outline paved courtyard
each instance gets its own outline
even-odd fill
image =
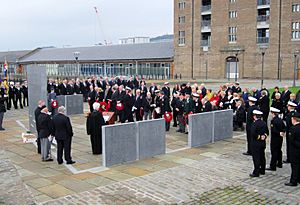
[[[167,154],[139,161],[112,167],[108,169],[102,166],[101,156],[92,156],[90,142],[85,130],[85,120],[84,115],[77,115],[71,117],[75,135],[72,146],[72,155],[77,164],[71,165],[58,165],[56,161],[52,162],[41,162],[40,155],[36,154],[36,147],[32,144],[23,144],[20,133],[25,132],[23,125],[28,128],[28,109],[8,111],[5,115],[4,125],[6,131],[0,133],[0,204],[131,204],[300,204],[300,187],[287,187],[283,184],[289,180],[290,166],[286,165],[275,172],[267,172],[265,176],[259,178],[251,179],[248,174],[252,171],[252,159],[241,154],[245,149],[245,134],[237,131],[233,139],[222,141],[199,148],[187,149],[187,135],[177,133],[173,127],[167,137]],[[269,162],[269,145],[267,151],[267,162]],[[54,146],[52,152],[54,156],[56,151]]]

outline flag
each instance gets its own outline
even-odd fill
[[[5,58],[5,60],[3,69],[4,77],[6,77],[8,80],[8,64],[6,60]]]

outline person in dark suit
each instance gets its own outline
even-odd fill
[[[136,119],[136,121],[142,121],[143,119],[141,115],[141,109],[143,109],[142,104],[143,106],[143,97],[144,99],[143,95],[141,95],[139,88],[138,90],[137,88],[136,93],[133,109],[135,113]]]
[[[290,149],[291,157],[290,159],[291,163],[291,167],[292,171],[290,181],[284,185],[288,186],[297,186],[297,183],[300,183],[300,113],[294,112],[292,115],[292,122],[293,126],[291,127],[290,134],[291,132],[290,139]]]
[[[270,110],[270,101],[269,96],[268,96],[266,91],[264,90],[262,91],[261,92],[261,96],[258,100],[258,105],[260,109],[263,113],[263,119],[266,123],[268,122],[268,118]]]
[[[112,92],[111,97],[110,101],[111,99],[110,110],[112,112],[116,112],[116,108],[118,96],[119,94],[118,90],[118,86],[116,85],[112,87]]]
[[[284,88],[284,92],[283,90],[281,97],[285,107],[286,107],[290,99],[290,96],[291,92],[288,87],[289,86],[285,86]]]
[[[253,117],[254,121],[251,126],[251,140],[252,140],[251,144],[251,148],[254,166],[254,170],[253,171],[250,175],[250,177],[258,177],[265,174],[265,170],[266,162],[265,156],[266,140],[269,134],[268,126],[267,125],[261,118],[263,114],[262,112],[258,110],[254,110],[253,113]]]
[[[96,100],[96,92],[93,86],[94,85],[90,85],[90,90],[88,94],[88,102],[90,110],[91,113],[93,110],[93,104]]]
[[[192,94],[193,102],[193,111],[191,111],[195,114],[203,112],[202,111],[203,106],[201,100],[198,98],[200,97],[199,94],[195,93]]]
[[[144,97],[146,97],[147,92],[148,92],[147,88],[144,83],[145,82],[141,82],[140,85],[139,90],[140,88],[141,95]]]
[[[203,104],[202,102],[203,106],[203,112],[208,112],[212,111],[212,105],[209,100],[207,96],[206,95],[203,99]]]
[[[15,92],[14,90],[15,96],[15,109],[18,109],[18,103],[19,101],[20,108],[23,109],[22,100],[22,91],[19,83],[16,83]]]
[[[163,86],[162,90],[164,93],[164,95],[170,99],[171,95],[171,91],[169,86],[169,82],[165,82],[164,84],[164,88]]]
[[[273,118],[272,118],[270,126],[271,128],[271,158],[270,167],[265,170],[274,171],[276,171],[276,167],[282,168],[282,146],[285,129],[285,124],[284,124],[282,119],[277,116],[280,114],[280,110],[272,107],[271,106],[270,110]]]
[[[7,97],[6,95],[5,97],[5,95],[1,93],[0,98],[0,131],[4,131],[5,130],[2,125],[4,116],[5,111],[6,113],[6,108],[4,102],[6,101]]]
[[[39,135],[40,130],[38,124],[38,118],[41,113],[41,110],[45,108],[46,107],[45,105],[45,101],[41,100],[38,102],[38,106],[35,110],[34,113],[36,125],[37,134]],[[37,138],[37,151],[40,155],[41,153],[41,147],[40,138]]]
[[[172,102],[171,100],[171,105],[173,112],[173,127],[177,127],[178,121],[177,117],[178,113],[176,109],[176,105],[178,100],[179,100],[179,92],[174,92],[173,95]]]
[[[13,81],[12,83],[11,81],[8,89],[8,107],[7,105],[8,111],[12,106],[13,105],[16,109],[15,94],[15,89]]]
[[[289,101],[287,105],[287,114],[285,115],[286,129],[286,156],[287,156],[286,160],[282,161],[285,163],[290,163],[291,154],[290,149],[290,132],[292,125],[293,127],[292,120],[292,116],[295,111],[296,113],[296,110],[297,104],[293,103],[294,102]]]
[[[29,105],[28,102],[28,85],[26,80],[24,83],[24,86],[23,84],[21,91],[22,89],[23,99],[23,106],[25,107]]]
[[[71,123],[69,118],[65,114],[65,110],[64,106],[62,106],[58,108],[58,114],[56,114],[53,118],[53,137],[54,135],[57,142],[57,158],[58,164],[63,164],[63,160],[62,156],[64,151],[64,157],[67,164],[73,164],[76,162],[72,160],[71,155],[71,144],[73,135],[73,131]]]
[[[96,155],[102,154],[102,126],[106,125],[105,124],[105,121],[101,112],[99,112],[100,104],[96,102],[93,105],[93,111],[87,119],[87,124],[86,122],[87,130],[87,134],[90,135],[90,140],[91,142],[92,152],[95,156]]]
[[[282,114],[284,110],[283,100],[282,102],[281,98],[281,94],[278,92],[274,94],[274,99],[272,101],[271,107],[273,107],[280,110],[280,114]]]
[[[132,111],[133,105],[134,107],[134,102],[135,100],[133,94],[132,96],[132,91],[130,87],[126,87],[126,96],[125,94],[123,102],[124,106],[124,116],[125,116],[123,120],[120,122],[125,123],[126,121],[130,122],[134,122]]]
[[[53,161],[50,154],[51,144],[52,143],[48,140],[52,132],[53,134],[53,126],[51,118],[47,107],[46,107],[42,109],[40,114],[39,114],[37,122],[39,131],[38,136],[39,139],[40,137],[41,149],[42,161]]]
[[[242,103],[242,101],[238,100],[236,103],[236,110],[234,111],[233,118],[233,130],[235,131],[239,129],[241,129],[241,131],[244,131],[244,123],[246,120],[246,112],[244,107]]]
[[[160,93],[160,102],[161,114],[163,115],[168,112],[172,112],[170,105],[170,101],[168,97],[164,94],[166,93],[162,91]],[[166,131],[169,131],[170,127],[170,122],[165,121]]]
[[[68,90],[67,86],[68,88],[67,79],[64,79],[62,84],[60,84],[59,88],[61,96],[62,95],[68,95],[69,93],[68,94]]]

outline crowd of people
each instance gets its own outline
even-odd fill
[[[272,158],[268,170],[276,172],[276,168],[281,168],[283,163],[291,163],[292,171],[291,181],[285,185],[296,186],[300,181],[300,146],[299,121],[300,103],[296,98],[296,93],[292,93],[286,85],[281,93],[276,86],[271,94],[266,88],[256,89],[241,88],[238,82],[221,85],[218,89],[213,91],[202,84],[194,84],[188,83],[176,84],[172,89],[167,81],[162,86],[154,83],[148,84],[137,76],[126,79],[121,77],[113,78],[92,77],[84,80],[76,79],[58,81],[49,79],[47,89],[49,94],[48,103],[54,100],[57,95],[64,95],[83,94],[83,101],[88,102],[90,113],[87,119],[87,134],[90,134],[93,154],[102,154],[102,140],[101,127],[106,124],[102,112],[109,111],[115,114],[115,121],[122,123],[154,119],[165,118],[166,131],[170,130],[171,121],[173,121],[173,127],[178,127],[177,132],[188,134],[189,128],[188,115],[217,110],[233,109],[233,130],[246,130],[247,142],[247,150],[244,154],[253,156],[254,169],[250,176],[255,177],[265,174],[266,167],[265,150],[267,137],[271,134],[271,152]],[[21,107],[20,97],[10,97],[10,93],[14,96],[28,87],[25,81],[23,86],[10,84],[8,91],[8,97],[4,100],[8,106],[10,100],[14,106],[19,102]],[[64,149],[69,153],[71,140],[60,140],[59,157]],[[59,108],[58,114],[50,118],[52,126],[58,126],[63,123],[56,116],[63,113],[63,108]],[[41,119],[36,118],[38,129],[49,124],[49,117]],[[53,128],[49,128],[45,135],[39,129],[38,132],[40,137],[50,135],[57,136]],[[286,160],[282,160],[282,144],[285,137],[287,146]],[[50,112],[45,105],[39,106],[40,113],[44,114]],[[63,135],[70,139],[73,132],[65,130]],[[39,140],[39,148],[48,147],[43,140]],[[51,159],[47,150],[43,156],[43,160]],[[64,160],[72,162],[70,154],[66,154]],[[60,156],[58,162],[63,163]],[[69,130],[71,125],[65,125]]]

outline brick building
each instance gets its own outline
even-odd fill
[[[293,78],[295,68],[295,76],[300,77],[300,73],[297,65],[300,48],[300,0],[174,0],[174,39],[175,44],[174,63],[175,68],[174,72],[188,78],[248,78],[261,78],[263,73],[264,78],[276,79],[283,78]]]

